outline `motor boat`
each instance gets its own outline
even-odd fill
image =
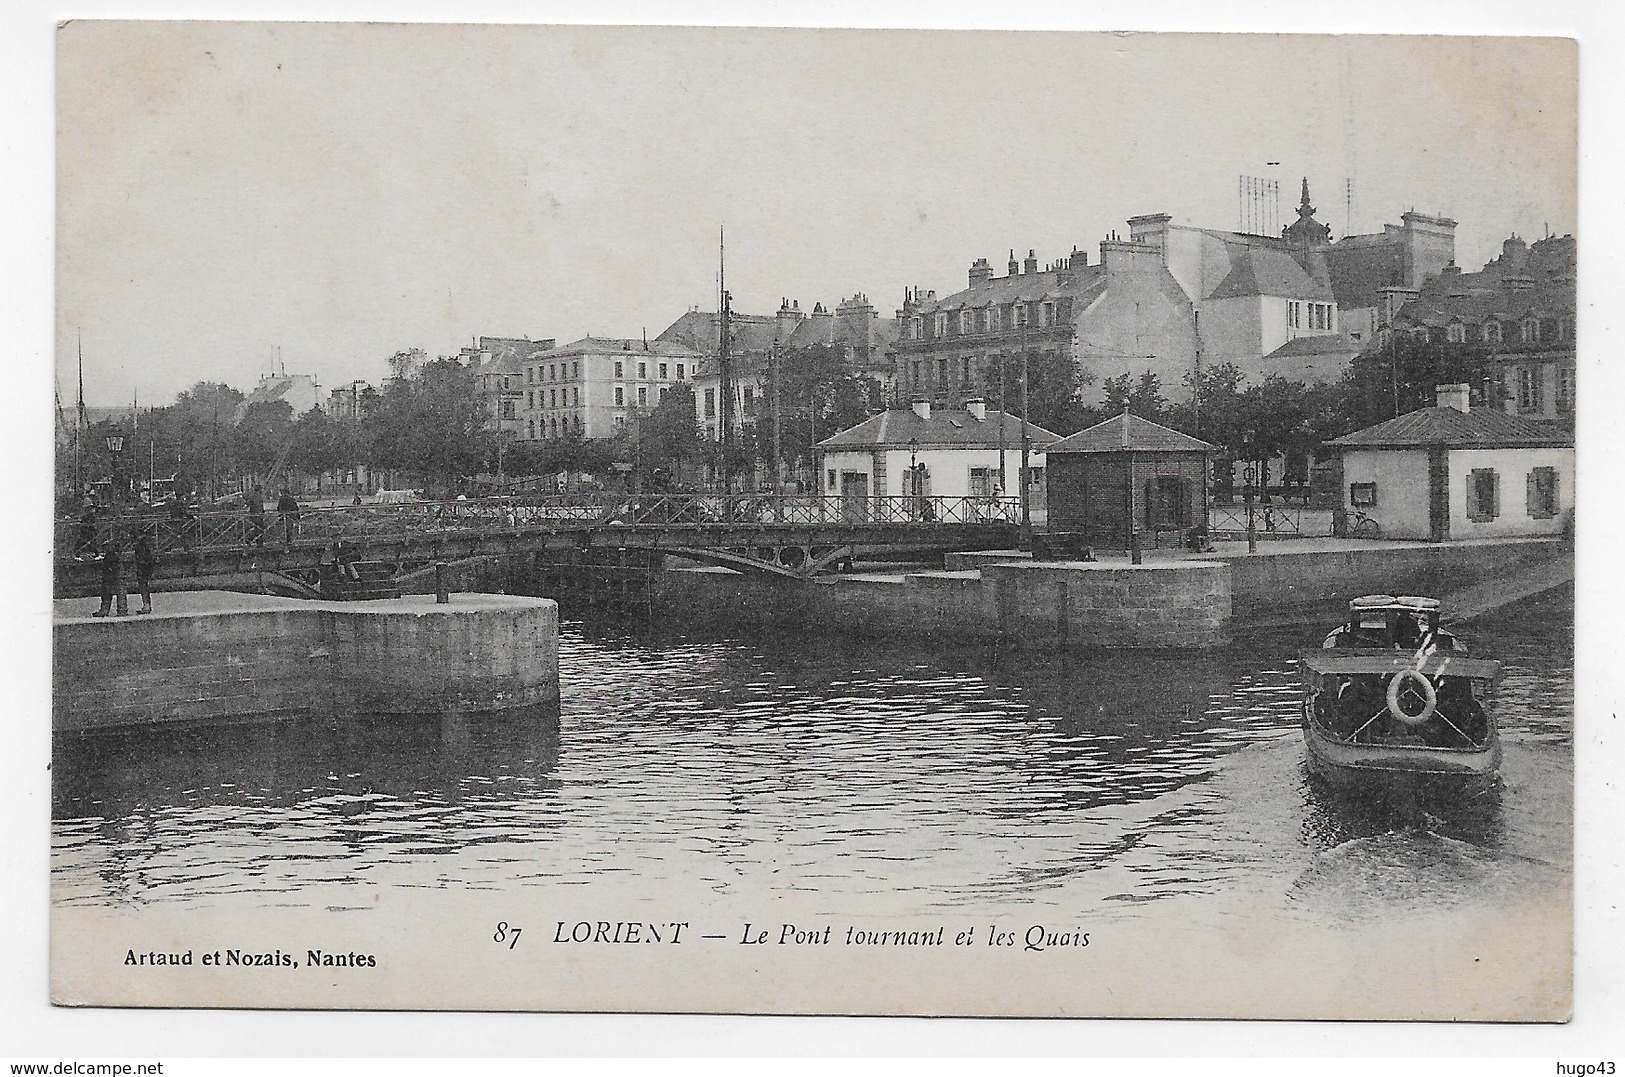
[[[1350,601],[1347,618],[1327,635],[1319,649],[1304,656],[1302,665],[1305,693],[1302,720],[1310,771],[1339,786],[1381,785],[1406,789],[1472,795],[1496,787],[1503,752],[1492,710],[1492,696],[1503,671],[1498,661],[1469,657],[1466,642],[1440,625],[1440,604],[1437,599],[1415,596],[1366,595]]]

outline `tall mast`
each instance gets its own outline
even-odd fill
[[[719,345],[721,465],[724,494],[731,493],[731,452],[733,437],[733,387],[731,349],[731,316],[730,297],[725,285],[725,226],[719,226]]]
[[[83,496],[84,491],[81,467],[81,454],[82,432],[85,425],[85,409],[83,383],[82,332],[78,336],[78,390],[74,439],[74,473],[75,497]]]

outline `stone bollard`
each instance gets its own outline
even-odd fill
[[[449,604],[449,595],[446,580],[446,571],[449,563],[442,561],[437,561],[434,566],[435,570],[436,600],[437,604]]]

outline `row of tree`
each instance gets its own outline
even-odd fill
[[[284,401],[244,403],[243,394],[223,384],[202,381],[179,395],[173,404],[143,412],[127,433],[125,463],[135,475],[175,476],[177,488],[208,498],[256,481],[271,489],[298,475],[314,479],[360,467],[402,473],[434,494],[453,495],[471,475],[501,471],[508,476],[631,473],[645,480],[694,483],[707,467],[772,475],[774,455],[772,416],[778,414],[778,452],[788,474],[811,469],[816,443],[883,408],[883,386],[846,365],[841,348],[822,345],[791,351],[777,364],[726,462],[701,432],[693,390],[682,384],[671,386],[653,411],[626,424],[616,438],[592,440],[574,436],[540,442],[505,441],[491,428],[471,370],[454,358],[427,360],[420,351],[401,352],[389,359],[392,375],[381,392],[369,390],[357,399],[356,417],[333,418],[318,407],[297,417]],[[1483,348],[1406,340],[1381,353],[1357,358],[1341,382],[1312,386],[1275,377],[1251,383],[1230,363],[1207,367],[1198,380],[1187,376],[1179,403],[1170,403],[1155,374],[1109,378],[1091,395],[1092,381],[1067,358],[1035,354],[1029,357],[1027,399],[1032,421],[1063,436],[1128,410],[1218,445],[1233,460],[1301,459],[1329,439],[1430,403],[1435,385],[1463,381],[1494,395]],[[79,437],[77,473],[83,485],[112,473],[102,423]],[[1007,370],[1004,391],[1011,413],[1021,413],[1019,375]],[[65,481],[74,471],[72,441],[64,437],[57,469]],[[996,402],[999,389],[993,373],[979,390]]]

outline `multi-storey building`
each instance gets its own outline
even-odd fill
[[[1501,254],[1475,273],[1463,273],[1452,265],[1406,293],[1408,297],[1394,315],[1391,328],[1379,330],[1379,347],[1393,335],[1408,334],[1435,342],[1478,345],[1489,353],[1493,397],[1499,396],[1506,413],[1539,419],[1572,421],[1575,404],[1576,337],[1575,332],[1577,245],[1573,235],[1547,237],[1530,245],[1515,234],[1503,242]]]
[[[248,408],[254,404],[282,401],[290,405],[295,419],[322,405],[323,399],[320,386],[314,375],[290,375],[281,373],[262,375],[256,388],[248,394],[238,406],[234,421],[240,421]]]
[[[971,264],[966,288],[941,298],[933,291],[910,287],[897,314],[899,333],[894,349],[897,394],[955,408],[972,397],[997,401],[1002,370],[1007,391],[1014,392],[1014,365],[1024,346],[1030,356],[1063,357],[1079,363],[1086,376],[1096,380],[1149,371],[1157,375],[1169,396],[1178,393],[1197,356],[1196,324],[1191,303],[1165,265],[1158,247],[1113,238],[1102,242],[1100,263],[1090,266],[1087,255],[1074,247],[1071,255],[1040,270],[1033,250],[1019,263],[1011,251],[1007,275],[997,277],[985,257]]]
[[[504,338],[481,336],[473,346],[461,349],[459,359],[473,372],[477,391],[483,402],[490,426],[500,433],[516,439],[524,436],[524,417],[519,414],[524,392],[521,386],[527,364],[556,345],[555,339]]]
[[[534,441],[571,436],[590,439],[615,437],[632,416],[649,414],[671,386],[692,381],[699,353],[665,341],[589,337],[532,354],[518,364],[513,374],[521,440]]]
[[[893,367],[891,348],[897,337],[897,321],[880,317],[867,297],[860,293],[839,302],[833,311],[816,302],[810,312],[802,309],[798,301],[784,299],[774,316],[735,314],[730,315],[733,412],[742,428],[754,424],[762,413],[775,348],[779,349],[781,364],[794,364],[798,349],[820,346],[840,348],[846,372],[873,377],[880,387],[872,406],[881,408]],[[707,439],[716,440],[721,436],[721,376],[719,362],[719,321],[715,312],[689,311],[659,335],[658,340],[685,346],[704,355],[694,386],[697,417]]]
[[[1297,219],[1277,237],[1175,225],[1165,213],[1130,218],[1131,242],[1153,248],[1191,305],[1204,364],[1233,363],[1253,381],[1276,375],[1305,383],[1338,379],[1360,347],[1345,331],[1326,254],[1330,230],[1315,219],[1305,181]]]
[[[328,417],[335,420],[357,421],[365,416],[371,403],[377,396],[377,389],[364,380],[355,380],[330,389],[327,399],[322,406]]]

